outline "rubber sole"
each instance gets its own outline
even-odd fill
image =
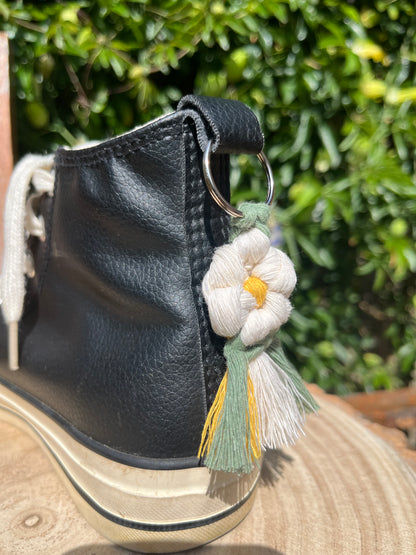
[[[260,470],[256,469],[250,474],[241,476],[220,472],[211,472],[204,467],[175,470],[151,470],[129,466],[106,458],[79,443],[44,413],[0,384],[0,418],[22,429],[36,439],[45,450],[64,482],[77,507],[89,523],[102,535],[111,541],[128,549],[148,553],[163,553],[180,551],[193,548],[212,541],[234,528],[247,515],[254,501],[254,493]]]

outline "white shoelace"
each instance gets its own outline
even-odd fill
[[[27,246],[27,239],[31,236],[35,236],[45,240],[45,224],[42,216],[36,215],[33,208],[34,201],[44,194],[52,195],[54,188],[54,174],[53,169],[54,155],[34,155],[28,154],[16,166],[13,172],[6,197],[4,223],[4,247],[3,266],[0,284],[3,316],[8,328],[8,356],[10,369],[15,370],[19,368],[18,337],[18,327],[23,310],[26,286],[26,276],[33,277],[34,273],[33,261]]]

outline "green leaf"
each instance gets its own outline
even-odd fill
[[[331,168],[336,168],[340,165],[341,161],[341,157],[339,153],[338,147],[333,133],[331,129],[327,123],[321,121],[317,123],[317,130],[322,142],[328,153],[331,163]]]
[[[114,72],[118,78],[122,78],[125,72],[126,68],[126,63],[117,55],[113,53],[109,55],[109,61],[112,68]]]
[[[416,272],[416,243],[414,247],[414,248],[409,247],[403,249],[403,254],[407,261],[410,269],[412,272]]]
[[[335,266],[335,261],[331,254],[326,249],[317,247],[314,243],[302,235],[297,235],[296,239],[302,248],[315,264],[332,270]]]
[[[369,274],[375,270],[375,266],[374,261],[370,261],[362,265],[357,267],[355,270],[356,275],[362,276],[365,275]]]

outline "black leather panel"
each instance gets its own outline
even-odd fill
[[[152,458],[188,457],[195,454],[205,416],[205,391],[198,323],[192,292],[187,240],[184,224],[184,149],[181,118],[167,120],[152,132],[152,142],[144,136],[141,148],[126,145],[124,156],[110,156],[98,163],[93,153],[77,167],[71,164],[77,157],[76,153],[58,153],[51,255],[39,305],[37,321],[24,340],[21,350],[21,370],[13,375],[14,382],[48,404],[81,432],[114,449]]]

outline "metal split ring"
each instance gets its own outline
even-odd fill
[[[203,156],[203,172],[208,189],[215,202],[228,214],[235,217],[243,217],[243,213],[239,210],[231,205],[221,194],[217,187],[211,171],[211,155],[212,141],[209,140]],[[269,161],[262,150],[257,156],[266,174],[267,178],[268,191],[267,193],[266,204],[270,205],[273,199],[275,186],[271,167]]]

